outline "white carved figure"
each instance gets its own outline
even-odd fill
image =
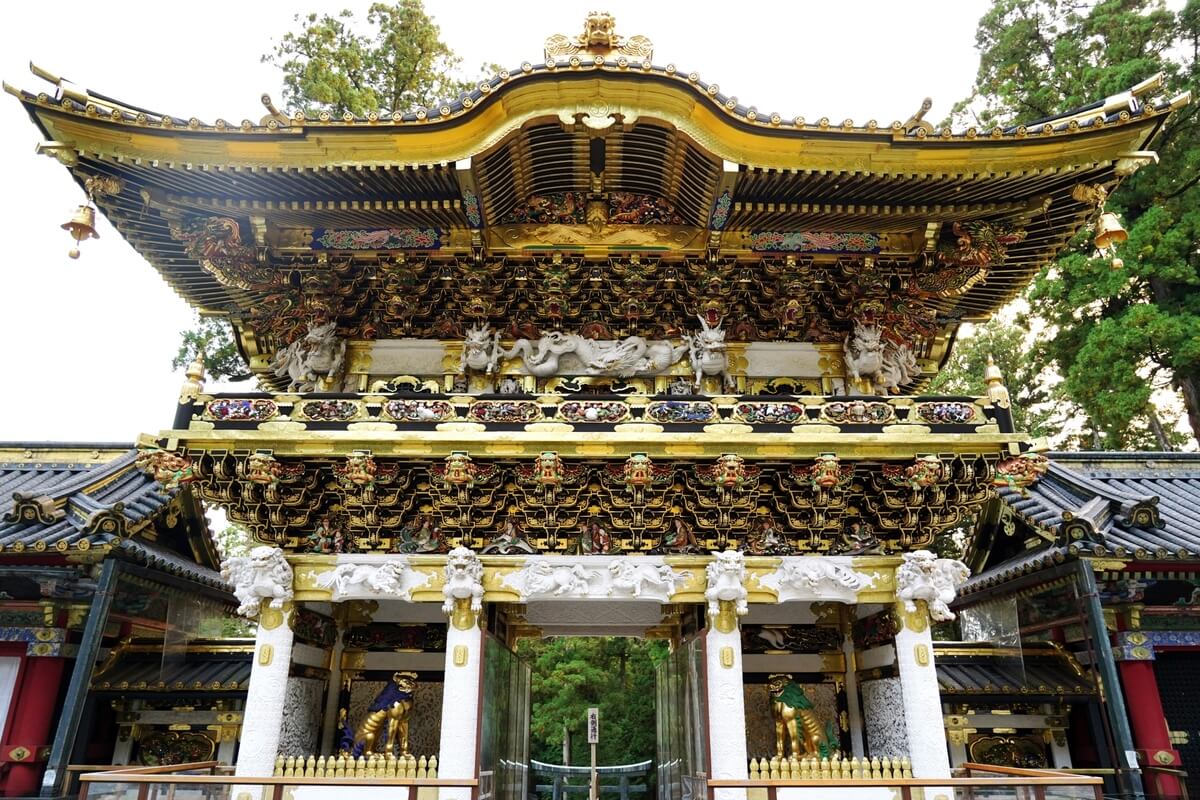
[[[271,608],[280,608],[293,597],[293,571],[280,548],[261,545],[252,549],[248,555],[231,557],[222,564],[222,577],[234,587],[234,594],[239,603],[238,613],[251,618],[259,613],[264,599]]]
[[[330,589],[338,595],[349,594],[356,586],[372,593],[388,595],[403,595],[404,576],[409,566],[403,562],[390,561],[381,565],[364,564],[341,564],[331,571],[319,574],[317,584],[323,588]]]
[[[456,600],[470,599],[472,613],[479,613],[482,609],[483,585],[482,587],[483,567],[477,555],[468,548],[459,546],[449,552],[444,572],[445,580],[443,588],[443,612],[451,615]]]
[[[631,593],[634,598],[641,597],[647,586],[659,589],[666,598],[675,593],[677,582],[688,577],[688,573],[676,573],[669,565],[648,563],[630,558],[621,558],[610,563],[609,568],[611,579],[610,593],[615,592]]]
[[[789,585],[798,590],[806,590],[818,594],[837,593],[841,590],[860,591],[868,582],[851,569],[831,561],[824,557],[801,557],[785,560],[779,571],[778,583],[782,586]]]
[[[580,564],[552,564],[546,561],[534,561],[527,564],[523,571],[525,580],[525,595],[580,596],[587,596],[591,590],[591,580],[599,575],[594,571],[585,570]]]
[[[276,377],[289,378],[288,391],[307,392],[317,390],[323,381],[327,388],[341,390],[340,378],[345,364],[346,341],[336,335],[336,321],[310,328],[304,336],[277,351],[270,365]]]
[[[910,612],[916,610],[915,600],[926,600],[932,620],[939,622],[953,620],[955,615],[948,606],[955,599],[957,589],[969,576],[970,570],[963,562],[953,559],[936,558],[933,554],[925,549],[903,554],[903,561],[896,571],[895,578],[897,599],[903,601]]]
[[[748,610],[748,594],[743,582],[745,575],[744,556],[740,551],[727,550],[716,554],[715,559],[706,566],[707,587],[705,595],[710,615],[716,616],[719,612],[719,606],[721,601],[730,601],[735,603],[737,616],[745,615]]]
[[[880,329],[875,324],[865,324],[855,321],[853,334],[846,337],[844,343],[844,359],[848,370],[855,381],[867,379],[874,394],[885,394],[916,378],[920,372],[913,349],[907,344],[898,344],[885,340]]]
[[[498,365],[500,356],[500,332],[494,332],[489,325],[485,324],[481,326],[472,326],[467,332],[464,340],[462,356],[460,364],[460,373],[465,374],[468,369],[489,374],[495,373]]]
[[[702,315],[697,315],[702,327],[700,332],[686,336],[689,352],[690,363],[695,374],[694,387],[697,391],[701,388],[702,377],[706,375],[712,376],[719,374],[722,378],[722,385],[728,388],[734,388],[735,384],[728,372],[728,357],[726,351],[725,332],[719,324],[711,327]]]
[[[575,373],[624,377],[640,374],[657,374],[678,362],[691,351],[689,344],[674,345],[667,340],[650,341],[638,336],[631,336],[619,341],[602,341],[589,339],[580,335],[551,331],[535,340],[522,338],[515,341],[513,346],[499,354],[503,358],[521,357],[526,373],[541,377]]]

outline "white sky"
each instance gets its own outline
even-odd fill
[[[988,4],[983,0],[847,0],[816,2],[650,3],[627,0],[543,0],[500,4],[425,0],[445,39],[471,69],[490,61],[509,67],[540,59],[544,38],[553,33],[577,34],[589,9],[611,10],[621,35],[645,34],[655,43],[655,63],[674,63],[684,72],[694,71],[763,112],[888,123],[908,117],[928,94],[935,102],[929,118],[935,122],[968,93],[976,70],[975,25]],[[0,266],[0,441],[132,441],[139,432],[156,433],[170,424],[182,376],[169,370],[181,330],[191,325],[191,310],[102,218],[98,227],[102,239],[85,242],[78,262],[66,258],[72,241],[59,227],[84,199],[65,168],[51,158],[33,155],[40,136],[15,98],[0,94],[0,215],[7,229]],[[37,92],[48,86],[28,72],[29,61],[101,94],[175,116],[258,120],[264,112],[257,98],[265,90],[280,100],[278,71],[258,61],[299,11],[365,10],[369,2],[265,2],[218,0],[115,2],[69,0],[48,5],[17,1],[0,12],[0,76],[11,85]]]

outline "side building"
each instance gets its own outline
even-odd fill
[[[208,642],[237,632],[229,590],[217,571],[218,559],[197,497],[163,473],[161,483],[138,468],[138,451],[128,444],[0,443],[0,797],[38,795],[45,775],[62,785],[68,764],[171,763],[221,756],[232,760],[239,731],[249,669],[248,644]]]
[[[982,748],[1008,754],[1008,762],[1103,769],[1137,764],[1146,774],[1147,794],[1163,798],[1180,796],[1181,771],[1186,772],[1189,795],[1200,789],[1200,706],[1191,692],[1200,669],[1200,454],[1155,452],[1051,453],[1048,473],[1037,483],[1023,490],[1005,488],[981,517],[980,534],[967,558],[977,573],[962,587],[956,606],[960,636],[974,641],[951,647],[991,656],[977,660],[986,667],[966,681],[942,676],[948,735],[960,758],[976,760]],[[1047,652],[1081,666],[1056,678],[1044,674],[1037,665]],[[1019,711],[1034,700],[1047,704],[1033,714]],[[979,709],[1001,708],[1012,713],[1001,717]],[[1107,696],[1097,696],[1097,687],[1108,686]]]

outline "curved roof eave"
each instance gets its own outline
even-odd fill
[[[614,62],[548,70],[543,65],[506,80],[493,79],[487,91],[443,107],[451,111],[444,117],[361,120],[292,120],[284,127],[274,118],[233,126],[131,112],[121,104],[21,92],[5,84],[5,89],[20,98],[51,140],[87,153],[115,159],[139,159],[188,168],[231,167],[274,169],[408,164],[412,166],[453,163],[487,151],[531,121],[557,118],[565,124],[599,129],[646,120],[665,121],[722,160],[762,170],[864,173],[886,175],[993,174],[1072,167],[1113,160],[1118,153],[1142,148],[1171,110],[1188,98],[1137,105],[1137,113],[1123,112],[1035,127],[936,133],[875,124],[787,121],[729,104],[704,83],[654,66],[649,72],[619,69]]]

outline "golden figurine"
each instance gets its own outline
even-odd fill
[[[814,709],[812,701],[806,696],[802,687],[795,682],[790,674],[771,674],[768,679],[776,737],[776,752],[779,757],[800,759],[806,757],[833,758],[839,751],[832,724],[822,725]],[[790,742],[790,752],[785,751],[785,733]]]
[[[394,754],[398,744],[401,757],[411,755],[409,740],[409,719],[414,703],[414,692],[417,676],[415,672],[395,672],[390,683],[383,688],[370,704],[367,715],[358,727],[350,747],[350,755],[357,757],[375,752],[377,744],[383,744],[387,752]],[[386,729],[381,740],[380,734],[386,722]]]

